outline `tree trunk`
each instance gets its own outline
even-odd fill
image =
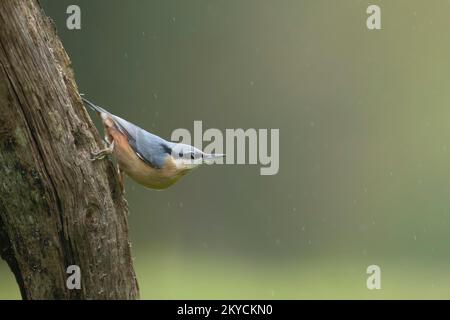
[[[0,254],[15,274],[23,299],[138,299],[138,287],[133,268],[128,238],[127,205],[118,183],[118,176],[110,160],[90,162],[90,152],[103,147],[101,140],[80,99],[68,57],[51,22],[45,15],[36,0],[0,0]],[[81,271],[81,289],[68,289],[66,284],[69,276],[66,269],[71,265],[78,265]]]

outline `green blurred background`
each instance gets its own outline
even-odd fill
[[[207,166],[196,171],[168,190],[161,192],[146,190],[128,179],[126,195],[130,206],[130,223],[133,254],[142,298],[266,298],[270,299],[333,298],[450,298],[450,260],[448,249],[450,238],[450,49],[450,3],[446,1],[375,1],[382,9],[382,31],[369,31],[366,27],[366,7],[375,2],[351,0],[216,1],[198,0],[182,1],[40,0],[46,12],[54,21],[72,61],[80,91],[114,113],[168,139],[174,128],[193,129],[193,120],[202,120],[204,128],[280,128],[280,172],[274,176],[259,176],[259,166],[239,165]],[[19,292],[4,261],[0,265],[0,298],[20,298]],[[66,7],[77,3],[82,9],[82,31],[68,31],[65,25]],[[382,290],[368,290],[366,268],[372,264],[380,265]]]

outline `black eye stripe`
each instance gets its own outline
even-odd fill
[[[193,160],[196,159],[200,158],[204,158],[204,155],[201,153],[193,152],[189,152],[183,153],[185,152],[181,151],[178,153],[178,157],[181,158],[189,159],[189,158]]]

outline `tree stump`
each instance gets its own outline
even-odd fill
[[[103,148],[102,141],[81,101],[70,65],[70,61],[58,37],[51,21],[47,18],[36,0],[0,0],[0,255],[8,264],[15,276],[24,299],[135,299],[139,296],[137,283],[133,267],[128,237],[127,204],[119,187],[117,174],[112,162],[108,160],[93,162],[89,160],[91,151]],[[81,271],[81,288],[69,290],[66,284],[69,275],[66,269],[71,265],[78,265]]]

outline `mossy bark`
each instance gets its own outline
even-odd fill
[[[44,14],[36,0],[0,0],[0,255],[7,262],[15,276],[24,299],[138,299],[138,287],[133,268],[128,237],[127,204],[119,187],[117,173],[109,160],[89,162],[90,152],[102,147],[101,139],[81,101],[70,65],[70,61],[51,22]],[[78,265],[81,270],[81,289],[69,290],[66,286],[68,265]]]

